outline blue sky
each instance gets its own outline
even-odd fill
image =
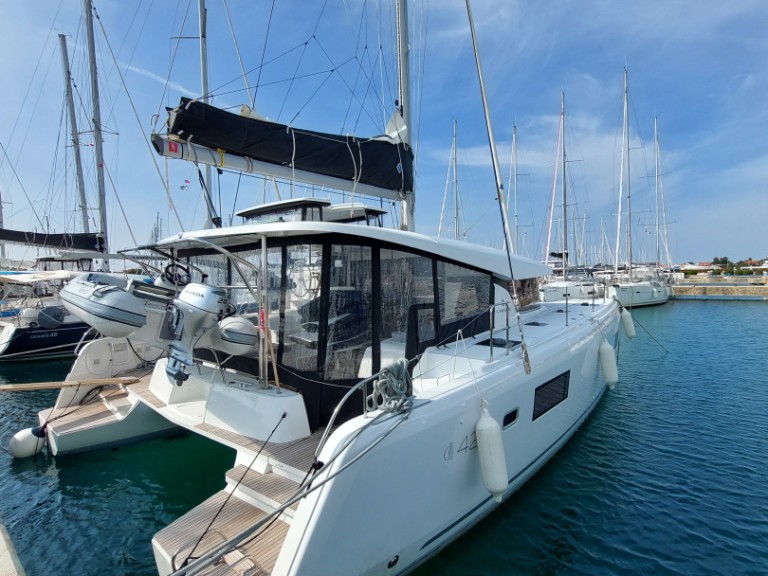
[[[579,216],[580,236],[594,254],[602,237],[614,249],[621,146],[623,69],[629,69],[633,226],[635,259],[655,257],[653,123],[658,115],[662,174],[671,255],[674,262],[711,260],[714,256],[768,258],[768,106],[768,5],[762,0],[706,1],[556,2],[474,0],[473,9],[494,131],[506,185],[509,173],[513,124],[517,126],[519,251],[538,259],[543,254],[549,201],[555,167],[561,90],[565,92],[569,203]],[[216,106],[235,107],[255,97],[257,113],[312,130],[370,135],[380,134],[393,107],[395,83],[390,2],[277,0],[265,1],[226,0],[238,47],[252,87],[251,97],[245,89],[223,1],[208,0],[210,85]],[[148,149],[145,137],[165,119],[164,106],[176,104],[180,95],[196,96],[200,89],[197,41],[174,38],[197,34],[196,2],[93,0],[100,19],[96,26],[108,182],[107,189],[111,249],[147,242],[158,214],[165,235],[201,227],[205,216],[193,165],[177,161],[167,164]],[[0,156],[0,184],[6,228],[39,228],[38,217],[58,232],[79,227],[70,152],[65,152],[64,93],[57,34],[66,33],[81,106],[89,108],[81,2],[74,0],[5,3],[0,29],[4,49],[1,54],[0,141],[8,157]],[[416,226],[423,234],[437,234],[448,168],[454,117],[458,124],[458,167],[463,229],[472,241],[500,246],[501,229],[464,0],[434,0],[411,3],[417,185]],[[261,180],[224,175],[216,192],[225,221],[237,210],[276,198]],[[90,206],[96,205],[92,146],[84,146]],[[169,209],[162,177],[167,178],[176,213]]]

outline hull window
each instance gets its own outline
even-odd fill
[[[533,420],[535,420],[562,402],[568,397],[569,381],[570,372],[569,371],[562,374],[542,385],[536,388],[533,415]]]

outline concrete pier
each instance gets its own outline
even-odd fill
[[[673,299],[716,299],[739,300],[768,300],[768,279],[761,277],[710,277],[704,278],[692,277],[688,280],[673,285]]]
[[[23,568],[16,554],[15,550],[8,534],[4,526],[0,523],[0,576],[26,576]]]

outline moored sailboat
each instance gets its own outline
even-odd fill
[[[596,280],[591,271],[585,266],[572,267],[569,258],[568,219],[568,202],[566,169],[567,165],[567,156],[565,146],[565,93],[561,91],[560,137],[559,146],[562,156],[561,188],[562,194],[562,225],[561,229],[562,243],[561,252],[550,252],[549,247],[549,238],[551,234],[552,222],[554,218],[554,188],[550,210],[550,223],[545,262],[548,263],[550,257],[558,257],[561,263],[559,275],[545,278],[540,287],[542,301],[557,301],[575,299],[588,299],[603,298],[605,294],[604,286]]]
[[[628,73],[625,67],[624,74],[624,149],[622,155],[622,183],[626,167],[626,273],[619,274],[619,252],[618,248],[620,236],[622,212],[620,208],[618,215],[616,263],[609,290],[609,294],[617,299],[626,308],[660,305],[668,302],[672,292],[671,286],[659,277],[657,269],[653,268],[637,269],[633,264],[632,241],[632,225],[629,138]],[[619,194],[620,200],[623,193],[620,186]]]

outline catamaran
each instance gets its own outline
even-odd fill
[[[569,305],[539,301],[538,279],[551,273],[551,268],[504,250],[373,225],[376,213],[354,218],[354,206],[338,211],[312,198],[245,212],[254,218],[241,225],[187,232],[138,248],[168,262],[154,283],[131,282],[124,288],[106,283],[96,273],[73,280],[61,293],[66,306],[105,335],[83,346],[53,407],[39,412],[40,427],[17,434],[10,445],[17,455],[36,452],[45,440],[56,458],[186,430],[232,448],[235,454],[225,487],[154,535],[152,545],[159,574],[405,574],[427,560],[504,502],[567,442],[618,378],[616,360],[621,314],[613,299]],[[294,159],[323,153],[330,159],[319,172],[306,164],[291,171],[301,178],[329,178],[346,186],[365,185],[402,200],[412,194],[411,150],[402,132],[365,141],[307,132],[294,139],[289,126],[270,126],[250,116],[210,110],[207,104],[183,101],[172,114],[169,134],[154,138],[159,150],[167,155],[273,170],[284,169],[282,156],[272,158],[219,141],[222,114],[231,134],[276,133]],[[216,125],[174,130],[186,113],[218,118]],[[367,170],[375,157],[381,159],[372,182],[362,183],[361,165]],[[335,163],[342,149],[352,161]]]

